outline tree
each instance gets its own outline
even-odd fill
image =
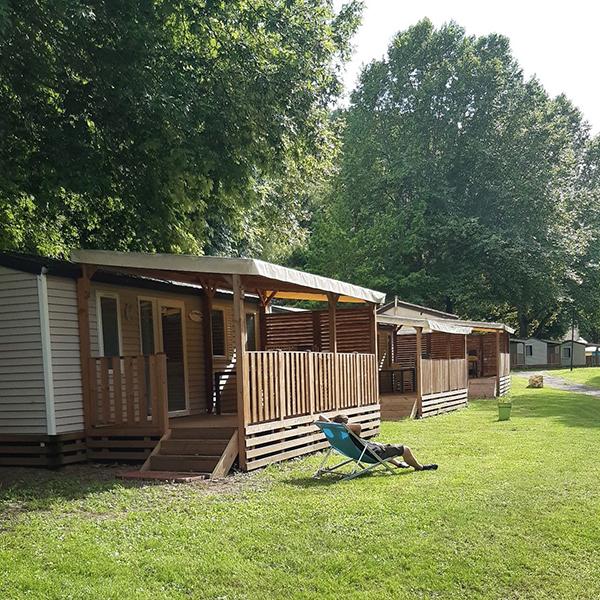
[[[351,1],[336,15],[329,0],[184,0],[177,2],[131,0],[71,2],[67,0],[38,0],[26,3],[4,0],[0,6],[0,217],[0,246],[61,255],[78,246],[151,251],[284,254],[304,237],[301,221],[307,209],[290,190],[293,181],[301,196],[323,176],[321,166],[328,163],[329,142],[328,107],[340,92],[339,65],[348,57],[349,41],[358,23],[360,5]],[[284,232],[292,237],[284,244],[274,243]],[[275,215],[268,228],[261,225],[268,215]]]
[[[385,59],[366,66],[343,119],[342,162],[323,208],[314,221],[314,232],[304,263],[319,272],[360,282],[416,302],[424,303],[474,318],[497,318],[517,324],[521,334],[540,333],[559,321],[569,288],[569,272],[584,259],[591,240],[588,226],[598,211],[594,207],[583,209],[582,198],[591,196],[581,176],[589,146],[589,131],[579,112],[564,97],[550,98],[536,79],[526,80],[511,54],[508,39],[495,34],[483,37],[466,36],[463,29],[452,22],[436,30],[427,19],[396,36]]]

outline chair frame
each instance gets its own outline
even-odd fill
[[[362,445],[363,449],[358,459],[348,458],[330,467],[325,466],[330,457],[334,452],[343,456],[347,456],[330,446],[323,459],[319,467],[312,478],[318,479],[324,474],[333,473],[343,466],[354,463],[354,468],[351,473],[347,474],[339,480],[344,481],[350,480],[365,474],[379,467],[383,467],[389,472],[393,474],[395,470],[389,463],[398,457],[392,457],[383,459],[373,452],[368,449],[365,441],[355,434],[348,428],[348,427],[344,426],[347,432],[357,441]],[[363,464],[362,459],[368,453],[369,458],[373,458],[378,461],[367,465]]]

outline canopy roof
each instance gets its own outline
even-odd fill
[[[249,291],[260,290],[282,299],[327,301],[327,293],[339,295],[339,302],[368,302],[378,304],[385,302],[385,294],[367,288],[254,259],[183,255],[107,251],[103,250],[77,250],[72,253],[71,260],[78,263],[92,265],[101,269],[197,284],[206,280],[221,289],[231,289],[231,276],[238,275],[242,278],[244,288]]]
[[[460,335],[467,335],[472,332],[472,328],[467,326],[462,326],[457,324],[453,320],[418,318],[377,314],[377,323],[406,327],[412,329],[421,328],[423,333],[441,332]]]
[[[506,332],[511,334],[514,333],[515,329],[507,325],[502,323],[492,322],[485,322],[465,320],[458,319],[451,322],[472,328],[474,332],[479,332],[483,333],[488,332],[501,331]]]
[[[377,314],[377,323],[414,328],[422,328],[422,333],[430,333],[435,331],[455,334],[466,335],[474,332],[481,333],[499,331],[504,331],[512,334],[514,330],[508,326],[500,323],[469,321],[457,319],[444,319],[422,318],[406,317],[381,314]]]

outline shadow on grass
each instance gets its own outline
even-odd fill
[[[356,480],[371,478],[392,478],[415,473],[414,469],[397,469],[393,474],[382,471],[372,471],[358,477],[353,480],[343,480],[343,476],[351,472],[336,474],[327,474],[317,479],[307,476],[293,477],[287,478],[284,483],[305,489],[325,487],[338,483],[350,483]]]
[[[145,487],[149,485],[156,485],[156,482],[138,481],[125,481],[115,478],[118,472],[124,470],[122,464],[119,468],[87,464],[68,466],[54,470],[25,467],[0,467],[0,514],[6,509],[10,512],[26,512],[30,510],[44,510],[58,502],[84,499],[92,494],[105,492],[115,489]]]
[[[538,419],[549,418],[560,422],[569,427],[586,428],[600,428],[600,398],[566,391],[561,391],[547,388],[527,389],[521,392],[514,398],[511,416],[511,420],[522,418],[534,418]],[[483,412],[489,412],[495,422],[498,422],[498,411],[496,402],[485,400],[471,403],[471,409]]]

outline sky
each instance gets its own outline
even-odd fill
[[[512,51],[523,69],[526,77],[535,75],[551,95],[565,94],[582,112],[595,134],[600,133],[600,34],[598,30],[600,23],[600,3],[596,0],[546,0],[507,0],[491,2],[484,0],[365,0],[362,25],[354,39],[354,56],[345,73],[346,95],[354,88],[362,66],[383,57],[394,34],[427,17],[437,26],[452,19],[464,27],[468,35],[483,35],[493,32],[503,34],[510,39]],[[333,0],[337,9],[345,0]]]

